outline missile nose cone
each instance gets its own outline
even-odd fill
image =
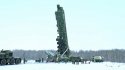
[[[57,9],[61,8],[60,7],[59,3],[57,6]]]

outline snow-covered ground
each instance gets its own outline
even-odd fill
[[[125,70],[125,63],[115,63],[109,62],[97,63],[83,64],[80,63],[79,65],[75,65],[71,63],[37,63],[33,61],[30,61],[25,64],[14,65],[10,65],[0,66],[0,70]]]

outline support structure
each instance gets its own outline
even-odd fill
[[[60,55],[69,57],[70,53],[68,42],[67,32],[66,27],[65,14],[62,6],[61,8],[60,5],[57,5],[57,11],[55,13],[57,24],[57,29],[58,35],[56,40],[58,45],[57,48],[59,49],[57,50]]]

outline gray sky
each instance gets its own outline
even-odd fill
[[[6,0],[1,0],[0,3],[0,49],[12,49],[10,50],[17,49],[34,50],[53,49],[57,49],[56,39],[57,35],[56,19],[55,18],[56,5],[59,4],[64,8],[65,12],[67,28],[69,44],[70,49],[73,50],[92,50],[113,49],[125,49],[125,1],[123,0],[73,0],[61,0],[54,0]]]

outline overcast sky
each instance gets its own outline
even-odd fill
[[[59,4],[64,8],[65,12],[68,36],[70,50],[88,50],[117,49],[125,49],[125,0],[0,0],[0,49],[11,49],[11,50],[15,49],[36,50],[42,50],[46,49],[47,50],[52,49],[57,50],[56,38],[57,36],[57,29],[56,25],[55,12],[57,9],[56,5]]]

